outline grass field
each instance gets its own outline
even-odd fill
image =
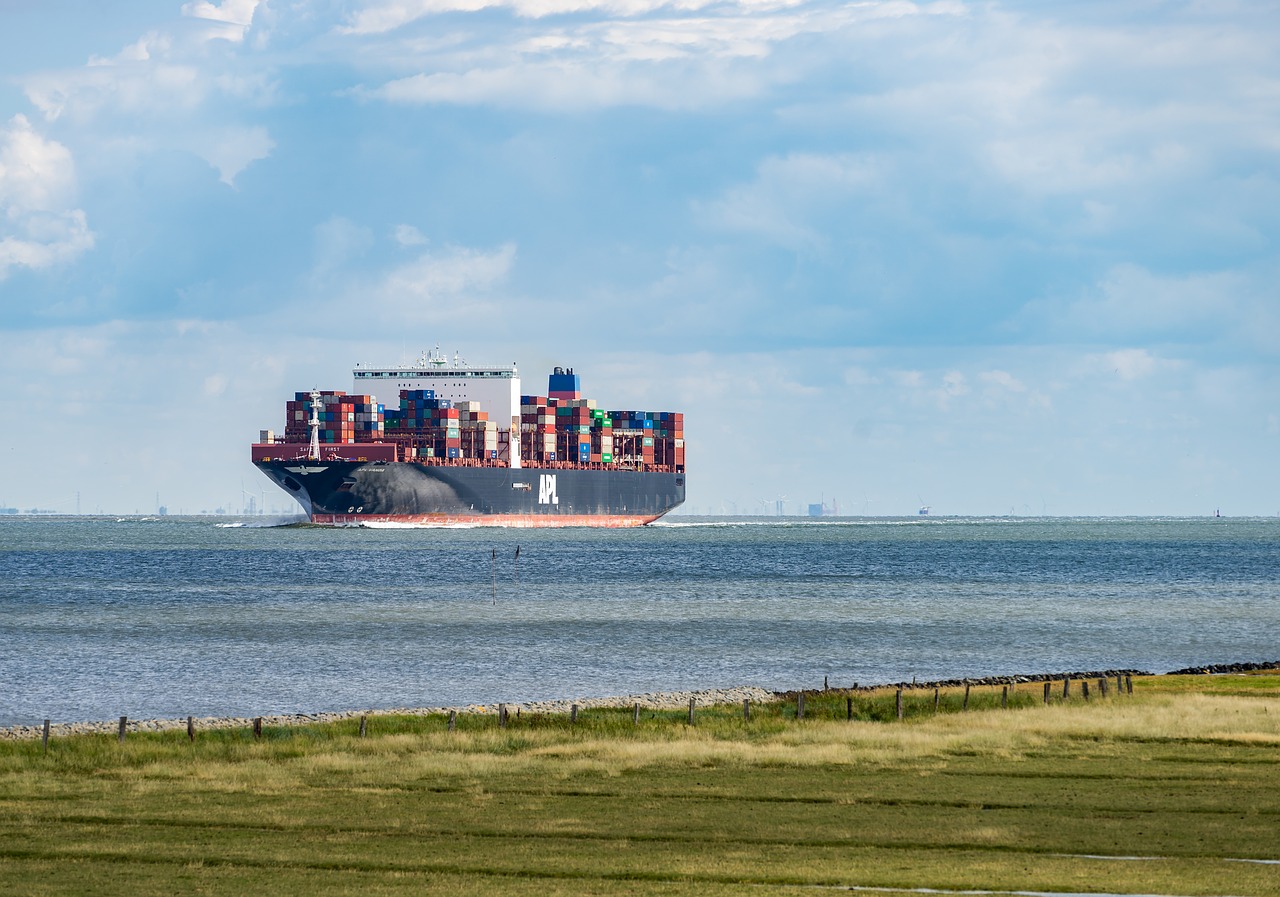
[[[739,707],[701,708],[692,727],[683,712],[646,712],[637,727],[629,710],[584,712],[572,726],[566,716],[512,718],[505,730],[491,717],[462,717],[452,733],[442,718],[370,717],[368,737],[358,738],[358,721],[302,728],[203,732],[191,743],[180,733],[55,739],[44,754],[39,741],[0,743],[0,893],[10,894],[614,894],[813,894],[814,887],[1160,894],[1280,894],[1280,675],[1137,678],[1133,696],[1058,699],[1044,707],[1039,684],[1018,686],[1003,710],[998,689],[974,689],[966,713],[960,691],[944,693],[936,714],[932,690],[907,693],[905,721],[897,722],[893,692],[857,696],[854,722],[847,722],[844,694],[807,695],[805,719],[797,722],[793,703],[756,706],[745,724]]]

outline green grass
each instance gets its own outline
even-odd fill
[[[754,707],[746,724],[739,707],[700,708],[691,727],[685,711],[645,712],[638,727],[627,710],[583,710],[576,725],[565,716],[513,716],[505,730],[490,716],[461,716],[453,733],[442,717],[370,717],[368,738],[358,738],[358,721],[266,730],[260,742],[247,730],[201,732],[193,744],[181,733],[55,739],[44,754],[39,741],[0,743],[0,892],[18,894],[575,894],[811,894],[814,887],[922,888],[1171,894],[1280,894],[1280,866],[1230,861],[1280,858],[1280,675],[1161,678],[1135,680],[1135,695],[1083,702],[1076,682],[1071,700],[1043,706],[1040,684],[1019,685],[1001,710],[999,688],[972,688],[968,712],[962,712],[963,690],[945,692],[935,715],[932,689],[905,693],[906,721],[896,721],[893,691],[857,694],[854,722],[847,722],[845,694],[808,694],[802,722],[792,702]]]

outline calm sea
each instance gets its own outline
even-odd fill
[[[690,519],[636,530],[356,529],[235,525],[209,518],[118,519],[0,517],[0,725],[94,719],[234,715],[580,697],[746,684],[783,688],[965,676],[1132,667],[1161,671],[1198,663],[1280,659],[1280,519]]]

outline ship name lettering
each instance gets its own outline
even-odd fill
[[[554,474],[542,474],[539,479],[539,504],[547,505],[545,504],[558,505],[557,484],[557,476]]]

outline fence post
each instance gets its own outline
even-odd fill
[[[970,689],[970,684],[966,682],[963,703],[963,710],[967,711],[969,705]]]
[[[898,720],[902,720],[904,717],[903,702],[903,688],[899,687],[896,692],[896,715]]]
[[[1068,699],[1070,695],[1070,689],[1071,679],[1068,677],[1064,678],[1063,689],[1062,695],[1063,699]]]
[[[125,742],[127,722],[127,716],[121,716],[119,720],[118,737],[118,741],[121,743]]]
[[[744,722],[750,722],[750,712],[749,699],[744,699],[743,704],[743,716]]]
[[[1043,700],[1044,704],[1048,705],[1050,701],[1051,682],[1045,680],[1043,687]]]
[[[1116,687],[1117,695],[1122,695],[1124,692],[1122,675],[1117,673],[1116,678]]]
[[[578,705],[575,703],[571,705],[570,712],[570,720],[571,724],[576,724],[577,720],[578,712]]]
[[[689,700],[688,719],[688,725],[694,725],[695,698],[691,697]]]
[[[1133,688],[1132,677],[1130,674],[1126,674],[1125,678],[1126,684],[1126,690],[1128,695],[1133,695]]]
[[[1002,696],[1001,703],[1002,709],[1007,709],[1008,703],[1008,696],[1009,688],[1007,684],[1002,687]]]
[[[1090,689],[1088,680],[1082,680],[1081,686],[1082,694],[1085,701],[1089,701],[1090,697]]]
[[[260,739],[262,735],[262,717],[256,717],[253,722],[253,735],[255,739]]]
[[[853,716],[853,698],[849,695],[846,700],[847,706],[847,720],[852,722]]]
[[[498,710],[498,719],[500,728],[505,729],[507,724],[507,711],[505,703],[500,703]]]
[[[44,752],[47,752],[50,733],[50,720],[46,718],[43,723],[42,744]]]
[[[939,710],[940,700],[940,688],[935,686],[934,705],[933,709],[936,714]]]
[[[457,713],[456,710],[450,710],[449,713],[447,726],[447,730],[451,732],[455,730]]]
[[[1098,680],[1100,694],[1103,699],[1108,697],[1108,679],[1104,677]]]
[[[190,741],[194,741],[195,737],[194,718],[189,715],[187,719],[187,735]]]
[[[366,737],[367,729],[367,715],[361,715],[359,725],[359,737],[363,738]]]
[[[803,691],[798,694],[797,701],[797,720],[801,720],[804,718],[805,702],[805,695]]]
[[[640,718],[640,704],[637,702],[633,704],[633,724],[638,725]]]

